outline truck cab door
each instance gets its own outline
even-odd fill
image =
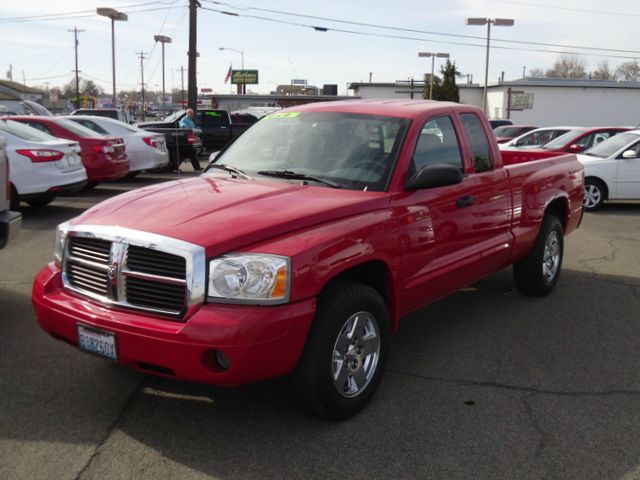
[[[200,136],[205,149],[209,151],[221,150],[231,139],[231,127],[228,112],[221,110],[198,110],[196,118],[196,124],[201,130]]]
[[[460,184],[406,191],[394,198],[392,208],[398,224],[398,250],[400,254],[399,270],[403,285],[401,305],[404,313],[414,310],[431,301],[460,288],[469,282],[468,271],[465,267],[474,255],[473,226],[475,206],[467,201],[473,193],[476,185],[472,177],[464,176]],[[424,166],[443,164],[453,165],[464,171],[463,154],[451,116],[443,115],[428,120],[423,124],[407,174],[409,179]]]
[[[496,151],[491,148],[492,144],[479,116],[474,113],[461,113],[460,118],[466,137],[474,168],[474,185],[471,194],[474,202],[473,235],[475,247],[483,258],[478,267],[478,273],[483,276],[496,271],[508,264],[512,245],[511,225],[512,217],[512,203],[511,188],[507,170],[495,161]]]

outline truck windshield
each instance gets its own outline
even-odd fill
[[[603,141],[585,152],[583,153],[586,155],[603,158],[607,158],[610,157],[620,150],[627,146],[630,148],[632,143],[640,140],[640,133],[625,132],[613,136]]]
[[[275,113],[266,116],[245,133],[216,159],[216,163],[231,166],[255,177],[262,171],[284,171],[312,176],[338,184],[343,188],[378,191],[386,190],[403,136],[409,121],[405,119],[382,116],[336,112],[299,112],[292,111]],[[291,177],[282,181],[295,181]]]

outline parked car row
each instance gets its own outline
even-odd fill
[[[585,169],[585,185],[584,206],[586,211],[592,211],[600,208],[606,200],[640,200],[640,130],[633,130],[629,127],[577,127],[559,126],[532,130],[505,143],[499,145],[503,162],[506,165],[528,162],[558,156],[564,154],[576,154]],[[494,131],[507,128],[516,128],[512,127],[497,127]]]
[[[11,210],[17,210],[21,201],[33,206],[43,206],[49,203],[59,194],[72,194],[86,187],[92,187],[103,181],[119,179],[128,175],[134,175],[145,169],[154,169],[168,165],[169,157],[163,136],[144,131],[119,121],[106,118],[87,116],[61,117],[41,116],[8,116],[0,119],[0,136],[5,139],[9,167],[11,172],[8,189]]]

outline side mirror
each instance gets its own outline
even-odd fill
[[[408,179],[404,186],[405,190],[414,190],[447,186],[461,183],[464,177],[463,172],[458,168],[449,164],[436,164],[432,165],[428,165],[422,168],[415,174]]]
[[[637,158],[638,155],[637,155],[636,151],[632,150],[627,150],[623,152],[622,157],[622,158],[627,159],[632,159]]]
[[[582,152],[583,148],[581,145],[577,144],[573,144],[568,147],[569,152],[576,153]]]

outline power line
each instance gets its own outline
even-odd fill
[[[293,12],[249,6],[238,6],[227,2],[223,2],[212,0],[202,0],[207,3],[225,6],[238,10],[245,11],[253,10],[282,15],[319,20],[351,25],[414,33],[424,34],[448,37],[480,40],[484,41],[485,37],[471,35],[447,33],[424,30],[406,28],[388,25],[361,22],[304,14]],[[496,38],[492,38],[493,42],[511,43],[527,45],[535,45],[547,47],[567,48],[585,50],[636,54],[640,54],[640,51],[634,50],[611,49],[602,47],[547,43]],[[211,9],[217,12],[233,16],[242,16],[251,18],[266,19],[263,17]],[[311,25],[305,25],[290,23],[294,25],[310,27],[322,31],[329,31],[327,30],[341,31],[337,29],[320,27]],[[510,1],[508,0],[494,0],[497,1]],[[269,19],[276,22],[278,19]],[[285,24],[290,22],[281,21]]]
[[[80,14],[93,13],[91,14],[96,15],[95,9],[91,10],[87,10],[70,12],[65,12],[44,14],[28,16],[16,17],[10,17],[0,18],[0,22],[12,21],[25,20],[36,20],[46,18],[64,16],[72,15],[76,14]],[[121,9],[132,8],[150,5],[159,4],[166,4],[166,1],[151,1],[147,2],[122,6]]]
[[[41,17],[31,17],[26,19],[20,20],[0,19],[0,23],[21,23],[37,21],[37,22],[48,21],[68,20],[86,18],[96,17],[98,15],[94,12],[93,14],[71,15],[67,16],[53,17],[39,18]],[[141,13],[155,11],[168,10],[166,9],[177,8],[174,6],[169,7],[165,6],[166,7],[161,7],[145,9],[133,10],[126,10],[126,13]]]
[[[273,18],[256,15],[250,15],[220,10],[208,7],[202,7],[202,10],[212,11],[218,13],[230,16],[250,18],[260,20],[312,29],[321,32],[328,32],[330,31],[364,36],[426,42],[437,43],[449,45],[468,46],[486,48],[486,44],[481,44],[465,42],[459,42],[436,40],[430,38],[416,37],[351,30],[334,28],[287,21]],[[492,45],[491,49],[496,49],[514,51],[526,51],[542,53],[551,53],[563,55],[596,56],[609,58],[634,59],[639,55],[620,55],[576,52],[575,51],[553,50],[538,48],[523,48]],[[640,51],[628,51],[631,53],[636,53],[640,54]],[[458,35],[439,34],[439,35],[458,36]],[[590,47],[579,47],[586,49]],[[536,43],[530,42],[535,45]]]
[[[551,9],[575,12],[582,13],[586,13],[602,15],[609,15],[629,17],[640,17],[640,14],[627,13],[610,11],[585,9],[565,7],[549,4],[534,3],[521,1],[509,0],[492,0],[497,2],[529,7],[538,7],[547,9]]]

